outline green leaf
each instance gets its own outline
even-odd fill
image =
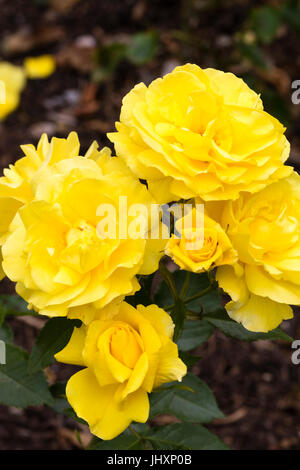
[[[6,343],[13,343],[13,333],[10,327],[5,323],[3,323],[0,327],[0,340],[4,341]]]
[[[281,9],[280,13],[283,20],[298,32],[300,32],[300,4],[299,0],[288,0],[290,1],[286,1],[281,5]]]
[[[0,325],[1,325],[6,315],[12,315],[16,316],[27,315],[32,315],[32,311],[28,310],[26,302],[22,298],[17,295],[10,295],[2,294],[0,297]]]
[[[33,405],[40,405],[46,403],[51,405],[52,399],[46,380],[42,370],[30,375],[27,373],[28,365],[28,353],[14,345],[10,344],[6,344],[6,365],[0,365],[0,403],[8,406],[25,407]]]
[[[183,423],[175,423],[177,424],[172,424],[158,428],[152,428],[152,432],[145,436],[151,443],[154,449],[161,450],[159,449],[166,450],[178,449],[187,450],[225,450],[229,447],[216,436],[199,424]]]
[[[275,37],[278,29],[280,25],[280,17],[279,12],[277,9],[270,6],[265,6],[253,9],[251,15],[251,21],[253,29],[257,36],[259,40],[265,44],[270,43]]]
[[[218,289],[214,289],[203,296],[193,301],[186,304],[186,305],[190,311],[207,313],[212,312],[221,307],[221,298]],[[189,284],[184,296],[184,300],[206,289],[210,284],[208,277],[206,273],[200,274],[191,273],[190,276]],[[170,305],[174,302],[173,298],[165,282],[161,282],[154,296],[154,299],[157,304],[163,308]],[[172,274],[175,283],[176,291],[180,293],[186,278],[186,271],[182,270],[177,270]]]
[[[108,441],[104,441],[97,438],[93,438],[92,442],[89,448],[91,450],[130,450],[143,449],[142,440],[136,437],[128,431],[125,431],[123,434],[112,440]]]
[[[201,380],[197,377],[191,374],[187,374],[183,379],[182,384],[174,383],[175,386],[166,390],[162,389],[154,392],[150,395],[150,417],[152,418],[160,414],[170,414],[185,422],[202,423],[207,423],[216,418],[224,418],[223,414],[219,409],[217,403],[213,394],[209,387]]]
[[[125,298],[126,302],[135,307],[139,304],[146,306],[147,306],[154,303],[150,296],[151,294],[152,284],[154,276],[154,272],[152,275],[142,275],[138,277],[138,280],[140,284],[141,288],[133,295],[129,296]]]
[[[193,354],[189,354],[188,352],[183,351],[179,351],[179,356],[180,358],[184,363],[187,367],[189,369],[199,362],[201,359],[201,357]]]
[[[269,340],[278,339],[291,342],[294,340],[288,335],[279,327],[267,333],[257,333],[249,331],[240,324],[230,318],[227,313],[225,309],[217,311],[214,315],[205,316],[205,320],[206,320],[221,331],[227,336],[235,338],[244,341]]]
[[[99,47],[99,48],[95,57],[96,66],[93,75],[93,80],[97,82],[101,82],[109,79],[123,59],[125,58],[127,49],[125,44],[118,43],[114,43],[109,45]]]
[[[182,333],[184,326],[186,314],[186,309],[185,305],[181,299],[177,298],[175,301],[175,305],[173,309],[171,311],[171,316],[175,326],[173,338],[173,339],[175,343],[180,337]]]
[[[292,119],[289,107],[283,98],[279,94],[278,92],[269,87],[265,86],[262,91],[261,97],[264,104],[264,109],[278,119],[282,123],[286,126],[290,124]]]
[[[65,391],[66,383],[61,382],[57,382],[49,388],[53,399],[53,401],[50,406],[53,409],[58,413],[71,418],[79,423],[87,425],[86,421],[78,417],[73,409],[67,400]]]
[[[53,356],[58,352],[63,349],[68,342],[75,326],[80,324],[80,322],[76,320],[71,320],[64,317],[55,317],[57,318],[52,318],[48,321],[40,332],[36,340],[31,353],[29,361],[29,373],[32,373],[38,370],[46,367],[52,363],[54,359]]]
[[[218,288],[212,290],[203,296],[193,301],[186,304],[188,309],[196,312],[201,310],[201,313],[206,314],[212,312],[221,307],[221,299],[220,292]],[[198,274],[192,273],[190,279],[188,290],[186,292],[184,299],[186,299],[208,288],[210,284],[208,277],[206,273]]]
[[[130,62],[137,65],[141,65],[150,62],[155,56],[157,52],[158,46],[158,34],[154,31],[150,31],[148,32],[144,32],[133,35],[131,42],[127,48],[126,56]]]
[[[256,44],[252,44],[244,42],[239,42],[238,47],[241,55],[246,58],[255,65],[265,70],[269,68],[269,65],[263,52]]]
[[[60,382],[56,382],[55,384],[50,387],[50,392],[52,395],[53,399],[53,403],[51,404],[51,408],[55,410],[57,413],[61,414],[65,414],[65,412],[70,406],[66,398],[65,390],[66,386],[66,383]]]
[[[214,328],[212,324],[205,320],[186,320],[182,334],[178,342],[178,346],[179,350],[184,351],[189,351],[193,349],[207,341],[213,332]]]
[[[145,449],[143,438],[144,434],[148,431],[149,427],[143,424],[131,424],[131,426],[138,436],[134,435],[128,428],[119,436],[109,441],[104,441],[96,437],[94,437],[89,447],[90,450],[138,450]]]

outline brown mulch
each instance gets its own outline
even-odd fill
[[[251,450],[300,449],[300,366],[292,364],[291,359],[292,350],[290,345],[279,342],[260,341],[250,344],[227,338],[220,334],[216,334],[209,342],[202,353],[203,359],[196,368],[195,372],[210,385],[216,396],[219,406],[226,416],[225,419],[209,425],[209,429],[218,435],[233,449]]]

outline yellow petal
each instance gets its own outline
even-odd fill
[[[127,397],[127,395],[135,391],[140,388],[145,378],[146,374],[148,370],[148,357],[146,353],[143,353],[138,360],[126,385],[122,393],[122,397],[123,399]]]
[[[78,416],[88,422],[92,433],[104,440],[112,439],[124,431],[128,426],[132,420],[145,423],[149,415],[149,401],[146,391],[140,390],[128,395],[127,399],[120,401],[115,398],[119,395],[118,391],[119,385],[109,385],[105,387],[100,387],[95,377],[88,369],[84,369],[71,377],[67,385],[66,392],[68,400]]]
[[[153,304],[146,307],[142,305],[137,305],[137,309],[143,316],[145,318],[150,322],[157,332],[161,335],[165,335],[171,339],[173,338],[174,326],[175,326],[170,315],[162,309],[157,306],[157,305]]]
[[[235,270],[233,266],[220,266],[217,270],[216,279],[218,282],[220,287],[227,293],[228,293],[233,300],[243,302],[247,299],[248,295],[248,291],[246,283],[244,277],[237,276]]]
[[[86,337],[86,328],[84,325],[79,328],[75,327],[73,331],[72,335],[67,345],[59,352],[55,354],[55,358],[57,361],[69,364],[85,365],[84,359],[82,354]]]
[[[226,309],[230,317],[239,322],[247,329],[254,332],[267,332],[275,328],[284,320],[293,318],[293,313],[291,307],[288,305],[279,303],[267,298],[256,296],[258,295],[251,294],[248,301],[243,304],[236,302],[230,302],[226,304]]]
[[[87,368],[85,368],[72,376],[69,380],[66,387],[66,397],[78,416],[88,422],[89,426],[91,427],[97,424],[102,418],[119,385],[115,385],[104,387],[100,387],[93,373]]]
[[[248,287],[250,291],[259,296],[268,297],[276,302],[277,302],[295,305],[300,305],[300,286],[284,280],[277,280],[270,276],[262,267],[250,266],[246,266],[245,271],[245,276]]]
[[[158,387],[164,383],[167,383],[173,381],[181,381],[183,376],[187,373],[187,368],[185,364],[179,359],[178,354],[178,349],[176,344],[171,341],[172,340],[167,339],[165,345],[160,352],[160,357],[154,383],[154,387]]]
[[[158,239],[158,240],[148,238],[146,242],[145,252],[142,266],[140,267],[139,274],[143,275],[147,275],[151,274],[157,270],[159,262],[161,258],[164,254],[164,250],[167,240],[165,239]]]
[[[22,202],[18,200],[11,197],[0,197],[0,211],[1,215],[0,224],[0,236],[7,233],[9,226],[17,211],[22,204]]]
[[[109,397],[110,400],[109,405],[106,409],[102,418],[95,425],[91,426],[91,432],[102,439],[107,440],[112,439],[124,431],[129,425],[133,421],[144,423],[146,422],[149,416],[149,401],[147,393],[144,390],[140,389],[128,395],[127,398],[120,402],[116,403],[116,401],[111,399],[111,390],[106,391],[106,393]]]

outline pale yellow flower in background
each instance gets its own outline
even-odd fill
[[[218,266],[226,264],[234,264],[237,260],[237,254],[225,232],[219,224],[205,214],[198,217],[199,225],[197,226],[196,208],[193,208],[192,213],[177,221],[175,225],[178,235],[172,235],[166,246],[166,252],[180,268],[197,273],[203,272]]]
[[[49,76],[54,72],[56,68],[56,64],[55,60],[52,55],[43,55],[36,57],[27,57],[24,61],[24,66],[25,72],[28,78],[33,79],[40,79],[45,78]]]
[[[70,378],[66,388],[67,399],[77,414],[89,424],[92,433],[104,440],[112,439],[124,431],[132,421],[146,422],[149,415],[149,406],[148,393],[162,384],[176,380],[180,381],[187,371],[186,367],[179,357],[177,345],[172,341],[174,326],[170,316],[163,310],[155,305],[146,306],[138,305],[136,309],[123,301],[114,311],[109,307],[99,312],[100,319],[90,323],[88,327],[84,326],[75,329],[68,345],[54,357],[61,362],[80,365],[86,367]]]
[[[0,89],[1,93],[0,98],[0,121],[6,118],[6,116],[14,111],[18,107],[20,100],[20,96],[23,89],[26,83],[26,77],[23,68],[12,64],[7,62],[0,62]]]
[[[102,216],[98,214],[98,207],[105,204],[114,209],[118,222],[120,213],[119,198],[126,195],[128,206],[139,203],[149,210],[153,200],[147,189],[125,166],[121,160],[111,157],[109,149],[97,150],[97,144],[93,144],[85,157],[77,156],[78,148],[74,146],[72,158],[62,159],[60,153],[48,153],[53,158],[32,175],[31,184],[33,199],[19,208],[9,227],[9,233],[2,248],[4,273],[16,284],[17,293],[27,301],[36,311],[49,316],[66,316],[69,309],[89,304],[102,307],[120,296],[132,294],[140,287],[136,278],[136,274],[149,274],[157,270],[165,240],[154,240],[123,238],[116,231],[115,236],[107,238],[99,237],[98,226]],[[32,158],[36,158],[36,151],[29,146]],[[131,221],[136,217],[128,216],[128,231]]]
[[[271,185],[255,195],[244,194],[236,201],[229,201],[225,203],[212,203],[210,207],[210,214],[220,221],[238,254],[239,261],[234,267],[224,266],[217,269],[217,279],[220,286],[231,296],[232,300],[226,307],[230,316],[238,321],[242,322],[245,327],[253,331],[270,331],[280,324],[282,320],[293,318],[292,310],[289,305],[300,305],[300,176],[294,172],[291,176]]]
[[[122,158],[138,177],[147,180],[149,189],[159,203],[164,203],[199,196],[206,201],[236,199],[241,191],[257,192],[269,184],[290,174],[292,169],[284,164],[289,155],[289,144],[284,135],[285,130],[279,121],[263,110],[263,105],[260,97],[235,75],[212,69],[202,69],[195,65],[187,64],[176,68],[170,73],[153,81],[148,87],[142,83],[135,86],[124,98],[119,122],[116,123],[117,132],[108,134],[109,139],[114,143],[117,155]]]

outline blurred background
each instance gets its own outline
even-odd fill
[[[101,146],[109,144],[105,133],[114,129],[114,122],[118,119],[122,98],[135,84],[142,81],[148,84],[155,78],[171,71],[175,66],[189,62],[233,72],[244,79],[255,91],[261,94],[266,110],[279,119],[287,128],[287,136],[291,143],[290,163],[298,170],[300,166],[300,91],[300,83],[292,83],[300,79],[300,2],[296,0],[279,1],[227,0],[0,0],[0,80],[4,78],[3,62],[12,64],[27,75],[20,88],[12,91],[15,100],[12,112],[0,117],[0,164],[3,169],[22,155],[19,145],[30,143],[36,144],[42,132],[64,138],[72,130],[78,131],[83,153],[95,138]],[[259,341],[253,344],[246,344],[224,337],[221,333],[213,336],[197,353],[205,359],[192,369],[211,386],[226,418],[208,426],[234,449],[300,449],[300,367],[291,363],[291,348],[289,344]],[[87,443],[90,437],[85,428],[42,407],[25,410],[0,406],[0,449],[76,449]],[[10,320],[18,343],[29,350],[44,320],[26,317]],[[297,318],[285,325],[288,334],[300,339],[300,324]],[[54,365],[48,373],[66,377],[69,373]],[[6,281],[1,281],[0,292],[13,292],[12,286]],[[13,73],[8,81],[14,87]]]

